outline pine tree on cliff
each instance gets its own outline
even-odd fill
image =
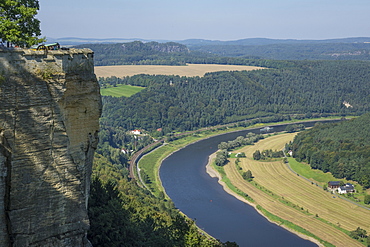
[[[37,37],[41,35],[40,25],[40,21],[37,19],[35,17],[39,8],[39,0],[2,0],[0,3],[0,39],[4,42],[12,43],[17,46],[26,47],[43,42],[45,39]]]

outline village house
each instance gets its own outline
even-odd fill
[[[345,184],[344,186],[340,186],[338,189],[338,193],[340,194],[344,194],[356,192],[355,191],[354,185],[353,185],[349,183]]]
[[[139,130],[135,129],[137,130],[133,130],[132,129],[131,134],[136,135],[140,135],[141,134],[141,130]]]
[[[340,181],[329,181],[328,184],[328,188],[332,190],[335,190],[339,188],[340,186]]]

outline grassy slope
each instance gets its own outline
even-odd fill
[[[120,85],[116,87],[114,87],[101,89],[100,91],[102,96],[107,96],[120,97],[124,96],[125,97],[129,97],[139,92],[144,89],[144,87],[125,85]]]
[[[318,237],[338,246],[361,246],[360,243],[352,239],[342,231],[350,231],[360,227],[369,231],[370,221],[370,211],[359,207],[338,198],[316,186],[291,172],[281,161],[269,162],[260,162],[247,158],[240,161],[244,171],[251,170],[254,177],[254,181],[265,188],[272,193],[267,193],[242,179],[234,164],[234,160],[224,167],[226,173],[228,177],[236,187],[246,193],[256,201],[256,204],[260,205],[269,212],[279,217],[287,220],[309,231]],[[248,146],[237,151],[246,153],[247,157],[252,157],[254,150],[273,149],[280,149],[293,138],[294,134],[284,134],[271,137],[259,142],[253,146]]]

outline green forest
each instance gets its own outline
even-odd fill
[[[308,162],[313,169],[319,169],[325,172],[331,172],[336,178],[344,178],[356,181],[366,188],[370,188],[370,113],[365,114],[352,120],[328,124],[318,124],[313,128],[299,133],[295,138],[291,145],[294,157],[299,161]]]
[[[95,157],[93,171],[93,177],[89,201],[88,211],[90,222],[90,229],[88,233],[88,238],[94,246],[107,247],[118,246],[122,247],[127,246],[161,246],[165,247],[184,246],[229,247],[238,246],[232,242],[222,243],[201,233],[197,228],[192,220],[185,218],[175,207],[172,202],[164,199],[154,197],[149,191],[137,186],[136,181],[129,181],[122,168],[112,163],[105,157],[96,153]]]
[[[183,65],[187,63],[211,63],[261,66],[267,69],[253,71],[225,72],[208,73],[203,77],[189,77],[154,75],[139,75],[121,78],[114,77],[98,79],[101,87],[115,87],[119,85],[127,85],[145,87],[141,91],[128,97],[102,96],[103,112],[100,122],[99,144],[95,155],[89,212],[91,227],[88,236],[94,246],[237,246],[237,243],[223,243],[214,240],[199,232],[194,222],[183,217],[170,200],[165,199],[164,194],[158,198],[136,184],[135,180],[130,180],[128,176],[128,162],[133,154],[156,139],[164,138],[170,142],[174,137],[174,133],[199,129],[206,127],[229,125],[238,126],[247,126],[258,123],[265,123],[296,119],[309,119],[318,117],[360,115],[369,112],[370,104],[370,63],[366,61],[329,61],[325,60],[307,61],[288,61],[257,59],[246,57],[224,57],[192,51],[181,45],[171,43],[167,44],[133,42],[128,44],[104,45],[83,45],[94,50],[96,65],[135,64],[160,64]],[[342,138],[342,143],[338,144],[332,139],[318,138],[323,142],[322,146],[309,146],[308,141],[314,139],[309,131],[299,134],[292,147],[298,160],[312,162],[312,167],[326,171],[332,171],[336,176],[355,180],[369,188],[369,159],[364,154],[366,144],[356,141],[350,142],[352,135]],[[229,143],[222,143],[224,150],[243,142],[239,139]],[[338,147],[349,152],[345,154],[327,150],[329,146]],[[311,130],[335,128],[336,124],[318,126]],[[352,125],[342,133],[349,133],[348,129],[358,129],[352,126],[353,121],[346,121],[340,124]],[[145,135],[135,136],[129,132],[139,128]],[[362,151],[354,156],[354,160],[347,155],[355,150]],[[365,127],[368,115],[360,119]],[[328,163],[336,159],[339,164]]]
[[[370,63],[358,61],[298,61],[289,63],[289,67],[278,69],[267,69],[254,71],[224,72],[209,73],[202,77],[192,77],[139,75],[123,78],[119,83],[131,85],[147,87],[139,93],[127,98],[103,97],[103,115],[101,121],[102,125],[106,125],[127,130],[137,129],[137,128],[152,132],[159,128],[163,129],[164,133],[192,130],[204,127],[237,122],[252,119],[269,117],[270,122],[285,120],[295,117],[308,118],[335,115],[360,115],[370,110],[370,100],[368,94],[370,87]],[[345,102],[351,104],[346,106]]]
[[[267,59],[292,60],[366,60],[370,60],[370,43],[299,43],[297,44],[279,44],[257,45],[208,45],[204,46],[200,45],[191,47],[191,51],[205,52],[222,56],[241,57],[245,57],[243,56]]]
[[[134,42],[111,44],[88,44],[76,46],[76,48],[89,48],[93,50],[95,54],[94,61],[95,66],[118,65],[134,64],[141,65],[185,65],[189,52],[188,48],[184,45],[172,42],[164,43],[152,42],[144,43],[140,41],[134,41]]]

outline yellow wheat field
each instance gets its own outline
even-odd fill
[[[209,72],[224,71],[235,71],[263,69],[262,67],[251,66],[233,65],[206,64],[205,64],[189,64],[185,66],[176,66],[154,65],[128,65],[106,66],[95,66],[95,73],[97,77],[109,77],[114,76],[118,77],[131,76],[139,74],[162,75],[175,75],[192,77],[195,76],[204,76],[204,74]]]
[[[355,205],[325,191],[321,188],[307,181],[293,173],[288,168],[282,161],[268,162],[262,162],[251,159],[255,150],[259,149],[261,151],[266,149],[281,150],[287,142],[293,139],[294,134],[281,134],[262,140],[252,146],[247,146],[237,152],[246,152],[247,158],[241,159],[241,166],[244,171],[251,170],[255,182],[264,187],[275,194],[275,198],[256,188],[249,183],[242,179],[234,163],[235,159],[231,159],[229,163],[225,167],[225,172],[235,186],[250,196],[260,205],[268,211],[305,229],[322,239],[327,241],[337,246],[364,246],[333,226],[334,225],[349,231],[355,230],[358,226],[370,232],[370,211]],[[297,206],[298,209],[283,204],[279,199],[284,199]],[[332,225],[323,222],[317,219],[316,215],[320,218],[331,223]]]

